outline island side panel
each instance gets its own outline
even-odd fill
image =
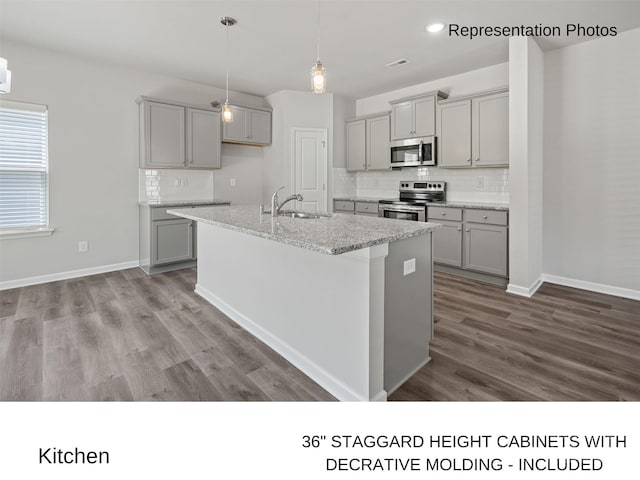
[[[387,253],[387,243],[341,255],[327,255],[199,222],[198,229],[199,248],[197,292],[234,320],[273,348],[340,400],[385,400],[387,395],[383,390],[383,333],[384,297],[381,286],[384,282],[384,258]]]
[[[433,274],[431,233],[393,242],[389,246],[389,252],[386,261],[384,345],[385,350],[384,387],[389,395],[412,376],[429,361],[429,342],[432,338],[433,326]],[[415,272],[405,275],[404,263],[415,258]]]

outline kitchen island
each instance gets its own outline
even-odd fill
[[[258,206],[224,206],[169,210],[168,213],[198,222],[198,267],[196,292],[272,348],[340,400],[382,401],[429,360],[428,345],[433,332],[431,232],[438,224],[336,214],[312,218],[274,217],[261,213]]]

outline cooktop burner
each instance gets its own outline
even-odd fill
[[[430,203],[443,203],[446,199],[445,194],[446,186],[446,182],[440,181],[422,181],[418,182],[410,181],[401,181],[399,190],[400,194],[399,199],[389,199],[381,200],[380,203],[398,205],[411,205],[424,206]]]

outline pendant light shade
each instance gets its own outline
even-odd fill
[[[226,100],[224,104],[221,112],[222,118],[222,123],[233,123],[233,112],[232,107],[229,103],[229,27],[234,25],[238,22],[231,17],[223,16],[220,21],[225,26],[226,32]]]
[[[320,60],[320,0],[318,0],[317,21],[317,59],[310,72],[311,78],[311,92],[318,94],[323,94],[326,90],[326,80],[325,69]]]
[[[313,93],[320,94],[326,92],[326,87],[325,70],[321,62],[318,60],[314,65],[311,70],[311,88]]]
[[[7,60],[0,57],[0,94],[10,93],[11,87],[11,72],[8,68]]]

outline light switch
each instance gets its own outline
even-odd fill
[[[230,185],[231,187],[235,187],[237,185],[236,178],[231,178],[230,181]]]
[[[404,261],[404,276],[406,276],[410,274],[415,272],[416,268],[416,260],[417,259],[414,258]]]

